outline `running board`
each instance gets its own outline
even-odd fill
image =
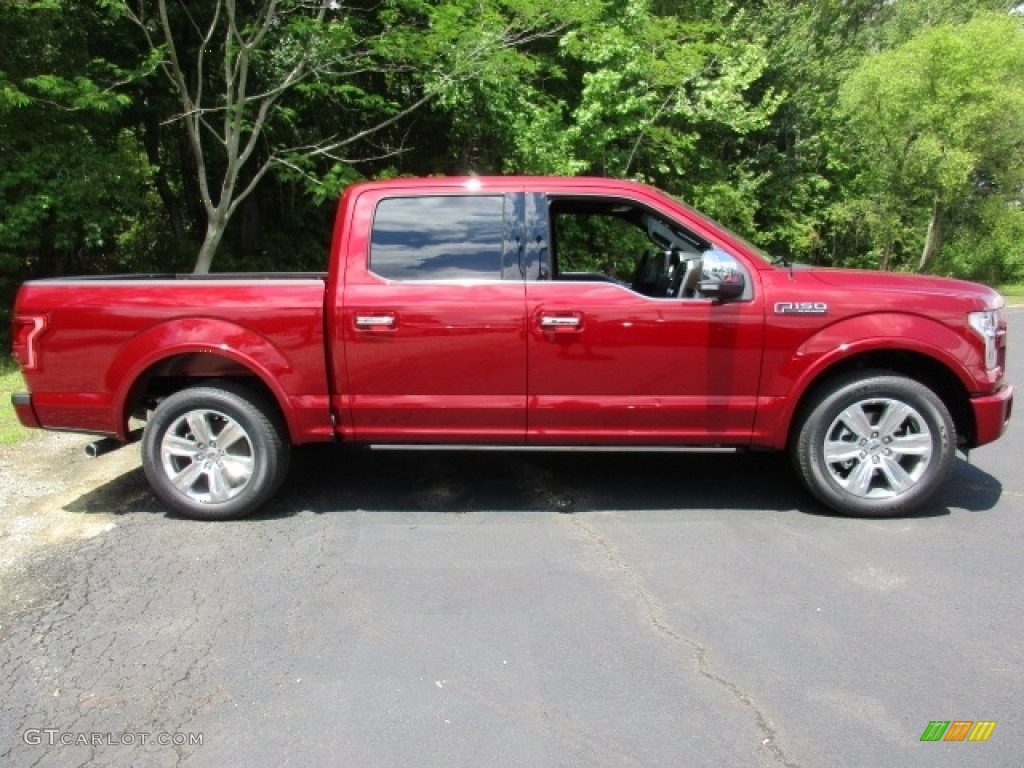
[[[481,451],[504,452],[562,452],[615,453],[680,453],[729,454],[743,452],[745,448],[714,446],[598,446],[526,445],[428,444],[380,444],[372,443],[365,446],[371,450],[380,451]]]

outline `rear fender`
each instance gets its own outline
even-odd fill
[[[240,366],[260,380],[272,394],[281,409],[293,441],[297,438],[295,416],[287,395],[279,384],[280,377],[291,370],[291,364],[286,356],[262,335],[236,324],[213,318],[180,318],[149,328],[124,345],[108,370],[105,379],[108,390],[114,392],[113,403],[116,413],[125,414],[118,421],[118,438],[126,439],[128,431],[127,420],[130,398],[137,395],[137,386],[148,371],[161,362],[180,355],[208,355]],[[211,360],[210,371],[215,372],[219,364]]]

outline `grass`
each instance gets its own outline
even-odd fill
[[[1020,305],[1024,304],[1024,284],[1017,284],[1013,285],[1007,285],[999,286],[998,289],[1008,304]]]
[[[20,371],[14,362],[9,360],[0,360],[0,445],[10,445],[18,443],[28,435],[28,430],[21,426],[10,403],[11,393],[17,391],[25,391],[24,383]]]

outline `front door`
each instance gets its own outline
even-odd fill
[[[756,408],[763,340],[763,308],[753,289],[740,301],[719,304],[698,294],[695,280],[683,279],[689,263],[695,270],[705,252],[716,254],[703,262],[743,270],[705,239],[685,230],[658,211],[627,201],[584,198],[551,201],[551,278],[527,282],[529,390],[528,441],[535,444],[735,445],[749,442]]]

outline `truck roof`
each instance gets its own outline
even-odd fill
[[[645,184],[636,181],[599,177],[577,176],[448,176],[399,178],[380,181],[358,182],[345,191],[370,188],[388,190],[406,189],[411,190],[438,189],[455,190],[460,188],[469,191],[492,190],[497,192],[531,190],[550,192],[597,191],[607,193],[617,191],[645,192],[665,196],[664,192]]]

